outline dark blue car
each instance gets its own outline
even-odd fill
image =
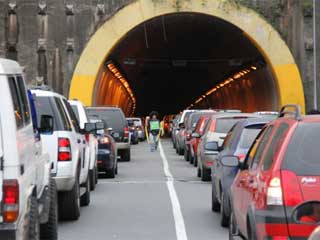
[[[218,155],[216,164],[213,164],[212,171],[212,211],[217,211],[221,210],[221,225],[225,227],[229,225],[230,207],[230,188],[238,171],[238,168],[228,167],[222,166],[221,161],[222,157],[227,156],[238,156],[239,161],[243,161],[249,149],[256,137],[260,131],[267,123],[275,118],[275,117],[267,117],[249,118],[245,120],[240,121],[233,126],[226,136],[221,151]]]

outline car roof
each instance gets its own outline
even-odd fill
[[[272,121],[272,119],[271,118],[263,117],[259,117],[259,116],[256,118],[249,118],[239,121],[238,125],[239,124],[241,124],[245,127],[259,124],[266,124]]]
[[[37,95],[37,96],[44,97],[60,97],[65,98],[64,96],[58,93],[52,91],[39,89],[31,89],[31,92]]]
[[[23,74],[21,66],[15,61],[7,59],[1,58],[0,59],[0,73],[1,75],[8,74]]]
[[[118,107],[109,107],[99,106],[96,106],[92,107],[86,107],[89,109],[98,109],[113,110],[120,110],[120,108]]]
[[[236,113],[216,112],[218,113],[214,113],[211,117],[211,119],[225,118],[232,117],[246,117],[259,118],[259,115],[254,114],[250,113]]]

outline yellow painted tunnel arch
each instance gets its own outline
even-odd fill
[[[300,74],[294,59],[288,47],[274,28],[265,20],[255,12],[247,8],[235,4],[230,1],[220,0],[208,0],[204,2],[196,0],[190,1],[183,1],[178,9],[175,5],[176,0],[163,0],[159,1],[145,0],[137,0],[130,4],[120,10],[100,27],[90,39],[79,60],[75,69],[70,88],[69,97],[81,100],[85,105],[89,106],[94,103],[95,84],[99,76],[99,72],[107,57],[115,46],[131,29],[148,20],[162,15],[180,12],[189,12],[205,14],[220,18],[240,28],[243,32],[260,51],[272,69],[278,89],[279,99],[279,106],[290,103],[294,103],[298,104],[305,110],[304,93]]]

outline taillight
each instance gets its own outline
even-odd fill
[[[3,183],[3,218],[4,222],[15,222],[18,216],[19,212],[19,184],[17,180],[4,180]]]
[[[303,201],[302,194],[300,190],[300,187],[298,179],[295,173],[287,170],[282,170],[281,173],[283,190],[283,194],[284,202],[285,206],[295,206]]]
[[[281,182],[279,174],[276,174],[276,176],[272,177],[268,185],[267,192],[267,205],[283,205],[282,190]]]
[[[72,157],[71,150],[70,140],[67,138],[59,138],[58,141],[58,161],[71,161]]]
[[[125,127],[124,130],[124,138],[128,138],[129,136],[129,131],[128,127]]]
[[[89,143],[90,138],[90,134],[85,134],[85,138],[87,143]]]

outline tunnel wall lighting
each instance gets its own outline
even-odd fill
[[[131,88],[129,84],[125,78],[114,64],[115,63],[109,62],[107,63],[107,67],[114,76],[114,77],[120,81],[130,98],[132,102],[133,106],[132,107],[132,115],[133,115],[136,109],[136,99]]]
[[[208,96],[212,94],[213,94],[221,89],[226,87],[232,83],[232,82],[240,80],[245,76],[251,72],[257,71],[260,68],[262,68],[258,65],[253,65],[251,66],[241,70],[238,72],[233,74],[233,76],[226,79],[222,82],[218,84],[208,91],[203,95],[199,98],[193,103],[186,108],[189,109],[194,107],[194,106],[198,104],[202,101]]]

